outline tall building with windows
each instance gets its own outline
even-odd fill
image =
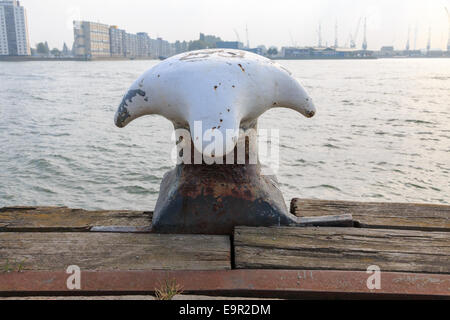
[[[175,54],[175,45],[170,44],[168,41],[162,39],[162,38],[158,38],[155,40],[151,39],[151,56],[155,58],[166,58],[171,56]]]
[[[151,40],[147,33],[143,32],[139,32],[138,34],[137,32],[137,56],[140,57],[149,57],[150,55]]]
[[[108,25],[86,21],[74,21],[74,54],[79,57],[93,58],[98,57],[111,57],[110,28]]]
[[[138,36],[135,34],[126,33],[125,36],[125,49],[126,57],[133,58],[137,57],[138,53]]]
[[[7,35],[6,26],[5,11],[3,6],[0,6],[0,55],[8,55],[9,53]]]
[[[111,26],[109,30],[110,32],[110,46],[111,56],[114,57],[124,57],[126,54],[126,44],[125,37],[126,33],[125,30],[121,30],[116,26]]]
[[[0,55],[21,56],[26,56],[31,54],[29,38],[27,17],[25,8],[21,6],[19,1],[15,0],[0,0]]]
[[[115,57],[117,58],[124,57],[132,59],[137,58],[166,58],[180,52],[184,52],[188,50],[189,46],[187,42],[180,42],[173,44],[161,38],[155,39],[150,38],[148,34],[144,32],[140,32],[136,34],[129,33],[121,29],[114,25],[110,26],[105,24],[97,23],[86,21],[74,21],[74,43],[72,47],[72,51],[74,56],[87,59],[96,58]],[[211,36],[205,36],[205,40],[209,37],[216,38]]]

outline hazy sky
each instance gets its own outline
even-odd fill
[[[254,46],[262,44],[279,46],[296,44],[301,46],[318,44],[317,30],[320,21],[322,25],[323,44],[334,45],[334,28],[337,19],[339,29],[339,41],[342,46],[349,43],[350,33],[355,33],[358,20],[363,16],[367,17],[368,40],[370,49],[378,49],[383,45],[394,45],[398,48],[405,48],[409,26],[411,31],[411,48],[414,48],[414,35],[417,28],[417,48],[426,48],[429,26],[432,31],[432,48],[446,48],[448,33],[448,21],[444,6],[450,7],[450,0],[311,0],[307,1],[295,0],[229,0],[225,1],[209,0],[47,0],[20,0],[27,10],[32,44],[47,40],[51,47],[61,47],[64,41],[71,46],[73,41],[72,20],[88,20],[118,26],[130,32],[147,32],[152,37],[160,36],[170,41],[198,39],[199,33],[214,34],[225,40],[236,40],[235,29],[242,41],[246,42],[246,25],[248,25],[250,44]],[[358,39],[358,47],[361,46],[363,31],[362,22]]]

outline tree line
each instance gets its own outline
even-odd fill
[[[62,51],[57,48],[50,49],[50,48],[47,41],[43,42],[41,42],[36,44],[36,48],[31,50],[33,53],[37,53],[39,55],[49,56],[50,55],[57,57],[64,56],[62,55],[67,55],[69,52],[67,45],[64,43]]]

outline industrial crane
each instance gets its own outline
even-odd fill
[[[354,35],[350,34],[350,47],[352,48],[356,48],[356,42],[359,32],[362,18],[360,17],[358,21],[356,29]]]
[[[241,42],[241,40],[238,32],[235,28],[234,31],[236,35],[237,41],[240,42]]]
[[[318,30],[317,29],[318,37],[318,47],[321,48],[322,46],[322,27],[321,23],[319,23]]]
[[[364,21],[364,35],[362,47],[363,50],[367,50],[368,46],[367,41],[367,18],[365,18]]]
[[[408,34],[406,46],[406,51],[410,51],[410,32],[411,28],[409,25],[408,30]]]
[[[247,48],[250,48],[250,43],[249,36],[248,25],[246,25],[246,38],[247,44],[246,42]]]
[[[417,22],[415,27],[414,34],[414,50],[418,49],[417,48],[417,44],[418,32],[418,25]]]
[[[335,26],[335,37],[334,48],[338,48],[339,44],[338,41],[338,23],[336,19]]]
[[[296,48],[294,47],[297,47],[297,43],[295,42],[291,31],[289,31],[290,38],[292,46],[292,47]]]
[[[445,8],[447,15],[448,19],[448,23],[449,29],[448,34],[447,50],[448,51],[450,51],[450,14],[446,6]]]

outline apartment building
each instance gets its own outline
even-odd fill
[[[31,51],[29,38],[27,17],[25,8],[21,6],[19,1],[13,0],[5,1],[7,0],[0,0],[0,55],[21,56],[26,56],[31,54]]]
[[[125,30],[121,30],[116,26],[111,26],[109,30],[110,34],[110,48],[111,56],[114,57],[122,57],[126,56],[126,42],[125,40],[126,34]]]
[[[137,32],[137,53],[136,53],[138,57],[150,57],[151,40],[147,33],[143,32],[139,32],[138,34]]]
[[[135,34],[126,33],[125,36],[125,45],[126,51],[125,49],[126,57],[132,58],[137,57],[138,51],[138,36]]]
[[[74,21],[74,55],[80,57],[92,58],[99,57],[111,57],[110,27],[104,24],[85,21]]]

